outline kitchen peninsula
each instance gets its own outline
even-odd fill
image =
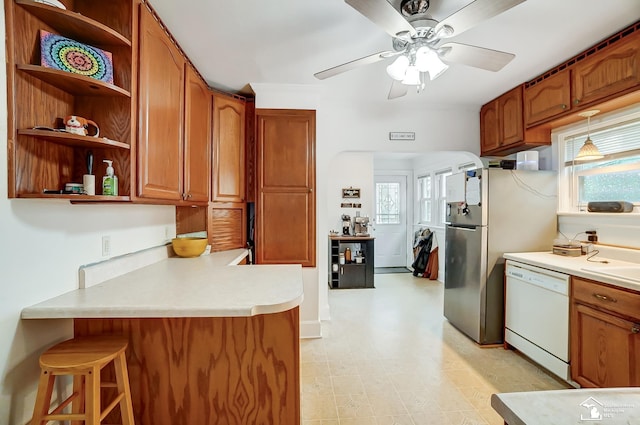
[[[303,300],[302,269],[297,265],[272,265],[234,266],[246,256],[246,250],[234,250],[193,258],[170,257],[82,289],[75,290],[24,309],[22,319],[74,319],[74,335],[126,335],[129,339],[127,357],[136,425],[168,425],[178,423],[209,424],[284,423],[295,424],[300,422],[299,329],[299,306]],[[103,268],[108,261],[92,267],[102,267],[106,276],[114,271]]]

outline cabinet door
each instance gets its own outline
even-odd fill
[[[500,128],[499,141],[501,146],[505,146],[524,141],[523,105],[523,89],[521,85],[504,94],[498,99]]]
[[[640,386],[640,324],[629,321],[603,311],[598,310],[582,304],[574,303],[572,318],[571,357],[571,378],[584,387],[617,387]]]
[[[640,34],[630,37],[595,54],[590,58],[577,63],[573,70],[573,89],[574,105],[581,105],[605,99],[629,90],[640,85]]]
[[[305,266],[315,267],[316,258],[315,245],[315,111],[289,110],[257,110],[257,144],[258,196],[256,208],[256,259],[259,264],[301,264]]]
[[[210,124],[211,98],[209,89],[192,68],[186,65],[186,74],[185,106],[184,165],[184,190],[183,197],[186,201],[207,203],[209,199],[210,166],[211,162],[211,129]]]
[[[172,200],[180,200],[182,196],[183,158],[183,112],[184,90],[184,67],[185,61],[180,52],[146,6],[140,5],[140,29],[139,46],[140,50],[139,71],[139,121],[137,187],[139,197]]]
[[[213,98],[213,119],[214,137],[213,172],[212,176],[213,182],[213,188],[212,201],[217,202],[243,202],[245,197],[245,105],[242,100],[215,94]]]
[[[570,82],[570,70],[565,70],[546,79],[524,90],[524,120],[527,127],[537,124],[571,109]]]
[[[499,133],[500,133],[499,126],[500,125],[498,115],[498,102],[495,100],[481,107],[480,116],[481,140],[481,154],[484,154],[498,148],[500,146]]]
[[[218,203],[214,202],[209,205],[207,213],[207,231],[212,252],[222,251],[226,250],[246,247],[246,230],[247,226],[246,215],[246,204],[242,203]]]

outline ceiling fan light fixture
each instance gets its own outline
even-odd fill
[[[406,85],[421,86],[422,84],[420,72],[418,68],[414,65],[410,65],[407,69],[403,81],[402,79],[402,84]]]
[[[386,68],[388,75],[395,80],[400,81],[405,80],[405,75],[410,64],[409,58],[407,56],[401,55],[393,62]]]
[[[448,65],[442,62],[435,51],[425,46],[419,47],[416,52],[416,67],[422,72],[428,72],[430,80],[434,80],[436,78],[448,69]]]
[[[429,0],[403,0],[400,7],[401,11],[404,16],[409,17],[418,14],[426,13],[429,7]]]

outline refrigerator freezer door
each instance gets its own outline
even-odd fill
[[[486,298],[486,257],[487,227],[468,228],[451,226],[446,227],[445,263],[444,314],[451,324],[479,343],[488,343],[485,338]]]

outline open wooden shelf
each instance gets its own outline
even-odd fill
[[[75,12],[36,2],[29,0],[16,0],[16,4],[24,8],[32,15],[38,18],[69,38],[82,42],[90,44],[107,45],[118,45],[131,47],[131,41],[126,38],[114,30],[99,22]]]
[[[31,136],[47,140],[59,144],[92,148],[113,148],[130,150],[130,146],[126,143],[99,137],[85,136],[77,135],[65,132],[31,129],[21,129],[17,131],[19,135]]]
[[[93,195],[67,194],[55,194],[33,193],[29,193],[27,194],[16,194],[16,198],[35,199],[67,199],[72,201],[85,202],[128,202],[132,200],[129,196],[113,196]]]
[[[18,70],[25,72],[43,81],[61,89],[73,95],[87,96],[124,97],[131,98],[130,92],[112,84],[82,75],[36,65],[28,65],[20,64],[16,66]]]

